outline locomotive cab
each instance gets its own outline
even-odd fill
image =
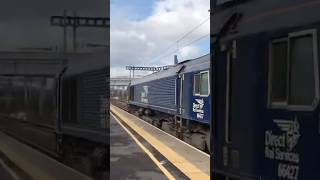
[[[214,61],[215,93],[213,98],[214,106],[214,124],[212,137],[213,141],[213,150],[211,166],[213,179],[290,179],[294,180],[303,179],[319,179],[318,163],[320,147],[318,143],[319,139],[319,59],[318,54],[320,14],[316,11],[320,6],[320,1],[307,2],[303,1],[259,1],[246,1],[220,8],[213,17],[213,24],[221,23],[224,25],[213,29],[217,33],[213,34]]]

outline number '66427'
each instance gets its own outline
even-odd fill
[[[281,178],[293,180],[298,180],[299,168],[299,166],[292,165],[279,163],[278,168],[278,177]]]

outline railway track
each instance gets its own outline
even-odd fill
[[[109,100],[112,102],[110,103],[128,112],[129,110],[128,105],[125,101],[115,100]]]
[[[55,128],[51,125],[43,124],[39,123],[9,118],[5,116],[1,115],[0,116],[0,131],[29,146],[49,156],[50,157],[60,161],[60,157],[58,153],[56,151],[56,135],[54,129]]]

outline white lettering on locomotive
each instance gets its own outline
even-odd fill
[[[141,93],[141,102],[146,103],[148,103],[148,86],[143,86],[143,91]]]
[[[202,99],[195,99],[195,101],[197,102],[193,103],[193,112],[197,113],[197,118],[199,119],[203,119],[204,115],[204,109],[203,111],[204,104],[204,100]]]
[[[265,131],[265,157],[278,163],[278,174],[277,172],[278,177],[284,179],[297,180],[299,172],[299,164],[300,160],[299,153],[296,152],[295,148],[299,141],[301,134],[300,135],[299,123],[297,119],[293,120],[280,120],[276,119],[272,121],[278,126],[282,133],[275,133],[271,130]]]
[[[280,163],[278,165],[278,177],[280,178],[293,180],[297,180],[298,178],[299,170],[299,166],[295,165],[292,165]]]

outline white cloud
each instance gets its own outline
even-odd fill
[[[173,54],[164,58],[160,58],[173,51],[179,49],[177,52],[179,60],[194,58],[201,55],[201,48],[193,44],[182,49],[183,46],[200,37],[210,32],[210,23],[208,21],[202,26],[177,44],[173,44],[175,40],[176,40],[204,20],[209,17],[210,0],[163,0],[161,1],[155,1],[153,8],[152,14],[146,18],[141,20],[129,20],[130,14],[128,14],[128,19],[123,19],[124,16],[118,17],[111,16],[111,76],[126,75],[130,74],[125,69],[125,65],[148,65],[152,66],[163,65],[168,65],[173,63]],[[163,53],[163,50],[170,45],[173,45],[168,51]],[[121,11],[121,7],[113,10],[116,11]]]
[[[180,55],[180,59],[190,59],[195,58],[201,56],[201,53],[199,47],[193,46],[186,46],[186,47],[180,50],[179,53]]]

